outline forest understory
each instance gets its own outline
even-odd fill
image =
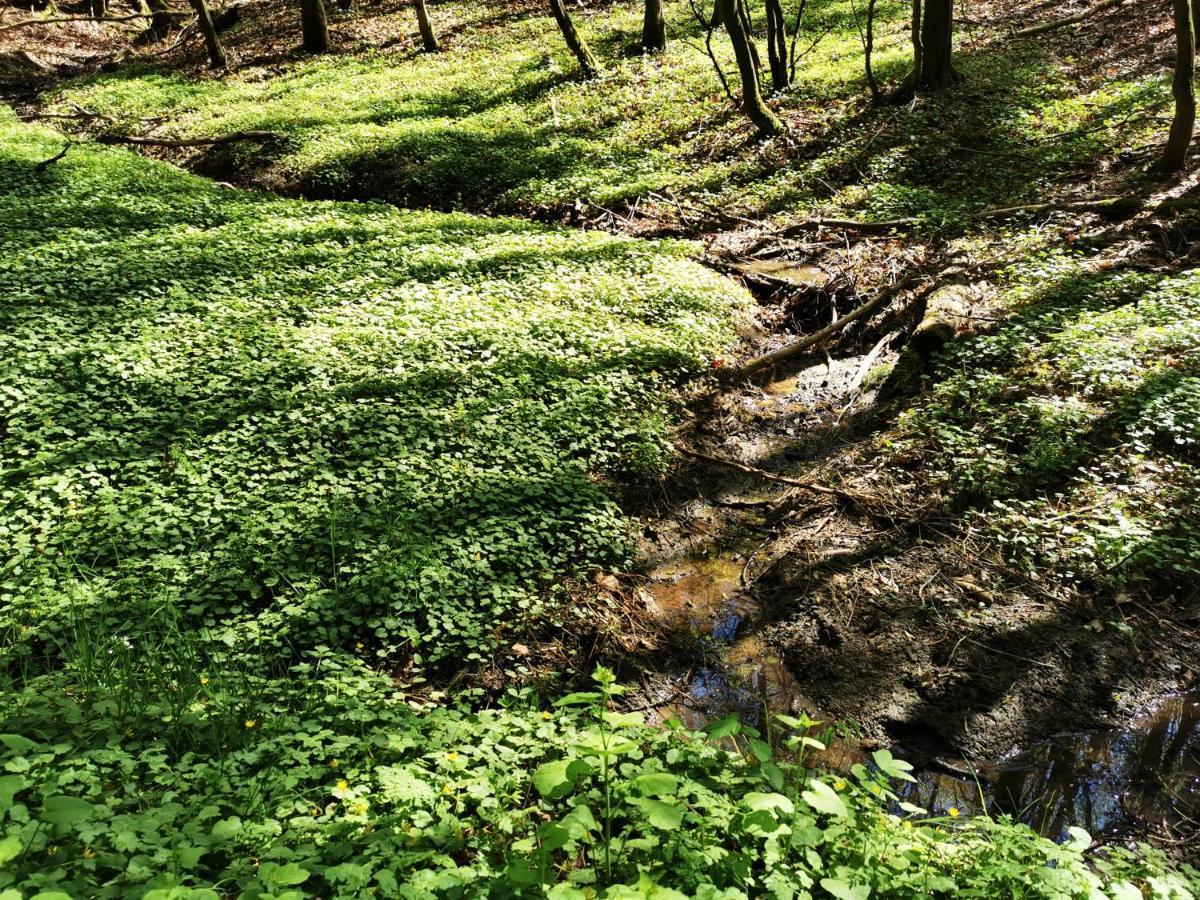
[[[404,384],[444,400],[445,418],[429,426],[429,482],[461,494],[470,547],[449,546],[462,567],[512,554],[493,622],[475,610],[412,643],[367,617],[374,636],[335,635],[390,678],[411,708],[430,709],[459,694],[489,709],[581,685],[599,663],[632,687],[618,708],[701,728],[732,712],[764,729],[773,712],[840,723],[854,761],[881,748],[961,783],[1060,734],[1123,726],[1168,697],[1194,698],[1200,671],[1200,275],[1195,274],[1200,211],[1194,165],[1169,177],[1152,171],[1169,118],[1170,10],[1127,2],[1029,39],[1015,30],[1085,10],[1087,4],[980,2],[959,9],[961,85],[897,102],[872,102],[862,77],[863,4],[809,1],[798,81],[774,99],[787,133],[756,139],[722,91],[704,50],[703,16],[669,3],[676,52],[644,58],[630,46],[641,13],[620,3],[587,3],[573,11],[612,63],[597,89],[532,40],[541,11],[530,3],[432,5],[443,53],[428,55],[398,22],[410,6],[387,1],[330,13],[336,56],[304,56],[294,9],[250,0],[225,7],[228,72],[211,73],[194,32],[145,45],[139,23],[4,29],[17,7],[0,19],[0,82],[22,128],[38,128],[39,179],[91,154],[140,153],[209,180],[217,194],[194,202],[203,223],[233,186],[300,201],[349,201],[370,223],[314,225],[313,249],[383,247],[406,227],[440,235],[443,212],[470,238],[414,238],[366,259],[383,283],[390,253],[422,255],[417,281],[459,277],[500,309],[510,277],[566,304],[603,352],[585,348],[568,321],[521,307],[527,329],[546,345],[528,349],[489,322],[471,322],[464,361],[427,376],[348,377],[330,395],[369,403]],[[453,386],[458,365],[474,380],[494,348],[532,360],[541,383],[504,453],[521,460],[523,438],[537,444],[553,486],[522,469],[521,487],[495,487],[504,464],[463,488],[448,467],[481,447]],[[1192,712],[1186,735],[1157,762],[1163,795],[1095,844],[1147,840],[1181,862],[1196,860],[1200,742]],[[875,75],[895,85],[906,68],[906,3],[878,3]],[[492,493],[548,511],[536,538],[492,545]],[[387,554],[374,555],[351,529],[345,578],[370,581],[369,561],[409,566],[391,522]],[[359,337],[322,344],[332,360],[361,351],[364,366],[387,362],[364,316]],[[156,451],[185,473],[189,448],[229,421],[220,407],[199,431]],[[138,226],[100,197],[98,235],[134,243]],[[90,228],[88,190],[69,185],[57,213]],[[225,555],[236,561],[292,534],[268,524]],[[354,426],[330,422],[329,458],[357,454]],[[238,616],[281,587],[229,589]],[[280,293],[299,330],[311,312],[302,287]],[[648,311],[659,295],[613,300],[633,283],[672,297],[669,313]],[[189,227],[165,216],[154,224],[190,254]],[[585,534],[561,558],[540,548],[576,527]],[[425,221],[397,225],[380,212],[379,199]],[[315,605],[283,630],[302,647],[305,617],[334,607]],[[547,264],[531,248],[550,225],[556,250]],[[410,570],[369,589],[411,592]],[[233,250],[238,277],[253,281],[256,263]],[[323,550],[316,519],[295,545]],[[10,507],[30,462],[10,466]],[[592,315],[620,309],[620,337]],[[279,208],[279,235],[306,213]],[[506,387],[487,400],[501,409],[517,395]],[[578,338],[579,367],[557,355]],[[129,191],[158,178],[129,171]],[[95,291],[136,276],[104,274]],[[306,242],[288,260],[307,270]],[[559,515],[560,495],[586,496]],[[255,611],[252,629],[277,627]]]

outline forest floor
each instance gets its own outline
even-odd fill
[[[1136,3],[1030,41],[1012,38],[1014,26],[1071,12],[1080,4],[977,3],[968,10],[959,60],[967,82],[946,96],[873,107],[864,97],[853,3],[814,4],[804,30],[813,42],[797,86],[777,100],[790,136],[757,142],[717,88],[698,26],[675,4],[676,48],[652,62],[626,54],[640,12],[631,5],[593,4],[578,14],[612,68],[598,88],[573,79],[568,62],[535,39],[547,26],[528,5],[433,5],[449,51],[436,59],[417,53],[397,3],[333,21],[340,56],[313,61],[297,54],[292,10],[251,0],[227,34],[235,71],[218,79],[205,71],[194,38],[155,53],[101,45],[86,25],[42,53],[49,70],[15,97],[20,115],[52,119],[80,139],[115,133],[184,138],[266,128],[285,136],[278,144],[147,151],[214,179],[300,197],[388,200],[401,206],[499,213],[641,237],[687,237],[711,266],[744,280],[758,300],[739,347],[718,359],[719,371],[813,331],[911,272],[922,286],[843,332],[826,347],[732,384],[709,380],[689,389],[671,442],[681,453],[662,479],[609,484],[640,528],[637,571],[597,572],[574,588],[576,600],[605,617],[607,632],[564,637],[562,622],[496,652],[472,675],[498,694],[518,672],[585,670],[600,656],[643,685],[632,706],[678,710],[697,705],[694,670],[733,669],[728,646],[755,656],[752,677],[774,679],[768,702],[853,722],[870,745],[900,746],[922,763],[994,761],[1053,734],[1127,720],[1158,696],[1195,687],[1200,626],[1200,280],[1193,272],[1199,218],[1191,211],[1074,211],[1063,203],[1117,196],[1145,203],[1193,196],[1196,180],[1147,174],[1165,128],[1170,31],[1165,14]],[[880,4],[879,77],[893,82],[905,67],[903,4]],[[986,210],[1046,202],[1053,207],[991,218]],[[934,343],[909,338],[936,319]]]

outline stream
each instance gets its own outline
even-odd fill
[[[903,788],[903,798],[936,814],[955,808],[966,813],[1009,814],[1051,838],[1065,838],[1068,826],[1084,827],[1094,836],[1118,839],[1200,820],[1200,692],[1166,696],[1119,726],[1097,731],[1063,733],[992,760],[942,759],[913,773],[918,781]],[[764,710],[823,718],[816,706],[808,701],[788,666],[748,627],[759,613],[749,592],[743,590],[743,556],[686,557],[653,570],[645,587],[659,615],[680,633],[692,635],[704,649],[705,664],[670,673],[677,699],[659,712],[663,720],[677,716],[692,730],[735,712],[748,723],[761,723]],[[819,763],[842,771],[869,757],[869,748],[845,735],[832,743]],[[902,745],[890,748],[898,757],[906,756]]]

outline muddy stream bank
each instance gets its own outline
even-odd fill
[[[903,798],[938,814],[954,808],[964,813],[1009,814],[1050,837],[1065,837],[1069,826],[1081,826],[1097,837],[1117,838],[1178,829],[1200,818],[1200,691],[1161,696],[1120,725],[1100,729],[1062,732],[987,761],[945,755],[931,759],[922,748],[914,756],[923,760],[916,773],[917,783],[904,787]],[[653,570],[645,588],[660,614],[697,643],[703,662],[665,673],[658,687],[674,691],[673,699],[657,710],[661,720],[676,716],[694,730],[733,713],[746,722],[761,723],[765,713],[807,714],[833,727],[839,724],[806,695],[800,681],[778,652],[753,631],[758,609],[744,587],[745,555],[685,558]],[[854,762],[868,762],[869,752],[881,743],[855,734],[851,722],[819,759],[820,764],[847,771]],[[914,754],[901,743],[886,742],[897,756],[912,758]]]
[[[1068,826],[1084,827],[1099,840],[1191,834],[1200,820],[1200,698],[1192,638],[1177,629],[1141,641],[1105,622],[1092,599],[1061,593],[991,565],[983,550],[944,521],[913,516],[901,522],[833,496],[812,496],[746,472],[692,465],[643,517],[642,573],[630,590],[664,629],[656,661],[637,672],[643,686],[638,701],[662,720],[677,717],[694,729],[733,713],[755,725],[768,713],[806,714],[842,730],[819,762],[845,770],[884,745],[916,765],[917,783],[907,788],[906,799],[934,812],[1009,814],[1050,837],[1065,837]],[[795,478],[858,472],[857,484],[886,485],[893,496],[908,497],[903,477],[871,471],[871,441],[889,427],[863,369],[895,362],[898,353],[868,334],[861,352],[777,375],[773,382],[729,392],[695,422],[686,439],[715,456]]]

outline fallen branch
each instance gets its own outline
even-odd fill
[[[34,172],[42,173],[52,165],[65,157],[73,145],[73,142],[68,141],[56,155],[40,162],[34,166]]]
[[[29,26],[76,22],[109,23],[116,23],[134,20],[152,18],[150,13],[138,13],[124,16],[98,18],[90,17],[64,17],[44,19],[28,19],[5,25],[0,25],[0,33]]]
[[[870,499],[845,490],[782,475],[748,465],[734,460],[703,453],[676,443],[675,449],[682,455],[695,459],[728,467],[756,476],[765,480],[783,484],[821,494],[840,497],[860,504]]]
[[[1013,32],[1013,37],[1026,37],[1040,34],[1079,23],[1093,15],[1105,10],[1121,6],[1126,0],[1102,0],[1102,1],[1076,14],[1048,22],[1026,27]]]
[[[1200,206],[1200,197],[1182,197],[1153,202],[1131,196],[1110,196],[1069,201],[1055,201],[993,208],[967,214],[967,217],[980,221],[988,221],[1022,215],[1055,212],[1104,212],[1129,215],[1144,211],[1156,212],[1177,209],[1186,209]],[[927,221],[914,216],[876,222],[842,219],[815,218],[794,223],[776,232],[780,236],[787,237],[822,228],[837,228],[870,232],[883,232],[913,227]]]
[[[749,376],[761,370],[798,355],[819,345],[849,324],[864,317],[885,302],[912,288],[920,278],[919,272],[912,272],[907,276],[832,323],[816,332],[790,344],[754,358],[734,369],[729,370],[725,376],[726,380],[738,380]],[[933,290],[931,285],[927,290]]]
[[[223,136],[178,139],[132,136],[133,135],[107,134],[96,137],[97,142],[103,144],[125,144],[141,146],[156,146],[180,148],[216,145],[247,140],[265,142],[286,140],[286,136],[278,132],[249,130],[234,132]]]

